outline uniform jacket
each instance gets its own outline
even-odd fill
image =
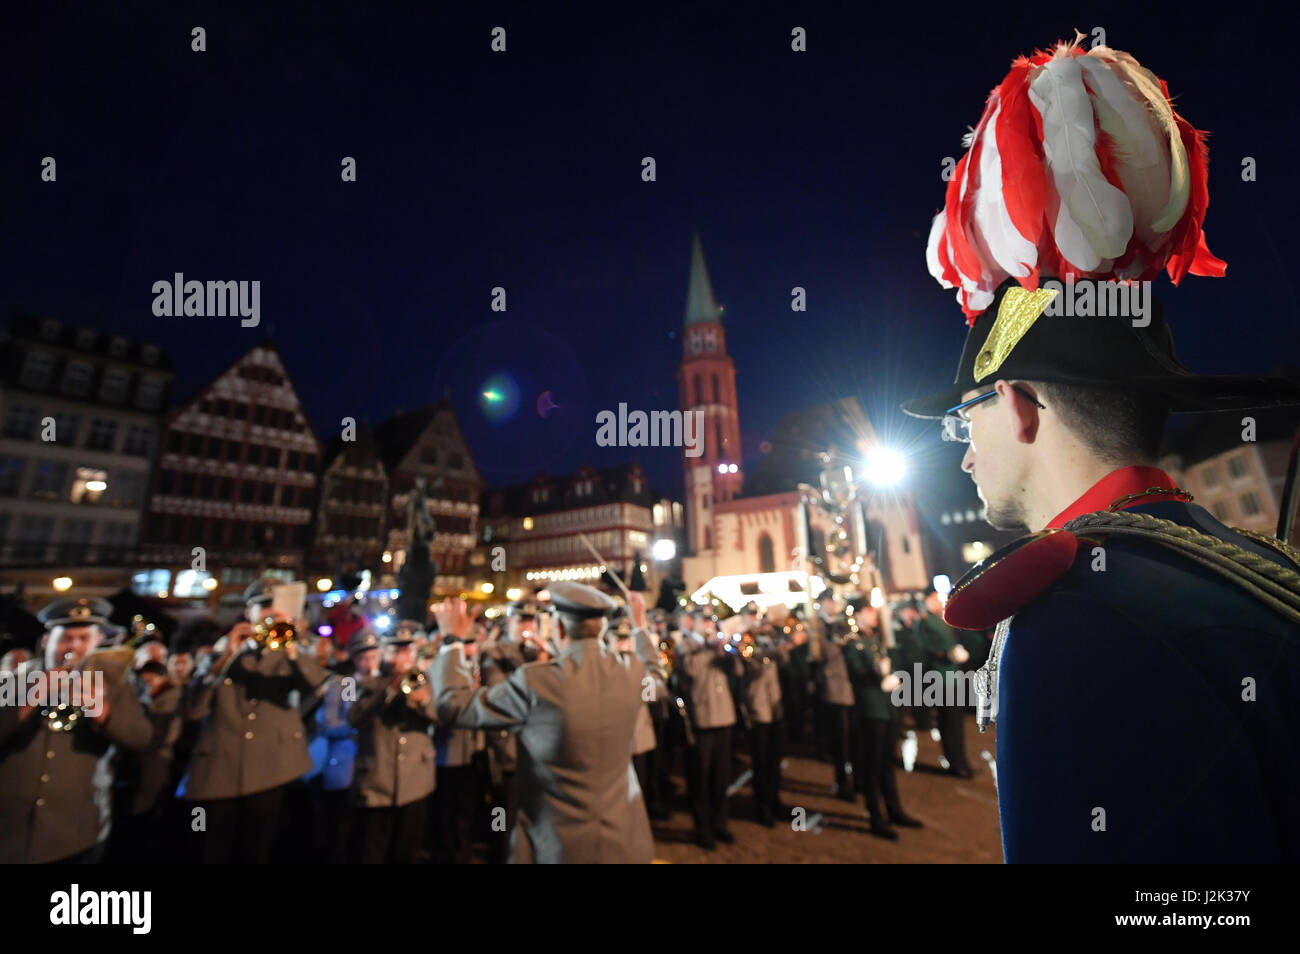
[[[379,675],[363,682],[357,701],[349,710],[348,720],[358,733],[358,749],[355,778],[351,799],[354,803],[370,808],[399,807],[426,797],[435,789],[435,754],[431,731],[437,716],[437,703],[433,697],[420,709],[412,708],[400,692],[390,687],[390,677]]]
[[[313,692],[326,678],[326,673],[309,653],[301,652],[294,663],[281,651],[249,649],[237,657],[222,678],[217,672],[196,687],[191,697],[189,717],[205,719],[190,762],[185,797],[199,801],[245,796],[283,785],[309,772],[312,766],[299,709],[300,694]]]
[[[686,634],[676,648],[681,688],[693,726],[698,730],[733,726],[736,721],[736,709],[730,686],[729,677],[738,673],[740,664],[738,657],[732,653],[719,652],[707,645],[701,637]]]
[[[853,689],[844,657],[844,650],[836,641],[825,637],[822,641],[823,664],[818,668],[818,685],[820,696],[823,702],[844,706],[853,706],[855,701]]]
[[[1094,547],[1082,539],[1073,568],[1013,616],[1000,659],[996,729],[999,805],[1005,858],[1009,862],[1300,862],[1300,634],[1296,626],[1237,586],[1171,550],[1143,539],[1104,537],[1105,572],[1094,570]],[[1128,509],[1190,526],[1286,566],[1281,555],[1230,530],[1197,505],[1163,501]]]
[[[888,722],[894,718],[894,708],[888,694],[884,692],[880,685],[884,677],[875,655],[881,651],[882,644],[879,636],[872,634],[868,636],[861,636],[847,645],[843,651],[844,658],[854,690],[856,711],[859,718]]]
[[[642,687],[649,668],[657,666],[657,655],[640,631],[636,634],[637,658],[608,649],[597,639],[574,640],[554,661],[529,664],[515,670],[505,682],[474,691],[470,666],[459,651],[440,654],[430,669],[442,717],[468,728],[510,728],[518,738],[518,816],[511,837],[512,861],[523,863],[649,863],[653,856],[653,842],[645,807],[630,757],[637,718],[644,709]]]
[[[17,706],[0,706],[0,863],[50,863],[84,851],[109,836],[116,747],[137,750],[147,747],[152,736],[150,724],[128,680],[105,678],[105,686],[110,709],[108,720],[101,727],[84,716],[70,732],[52,732],[38,709],[20,723]]]
[[[133,815],[147,812],[153,809],[162,793],[168,788],[172,775],[173,748],[180,735],[182,722],[179,710],[182,692],[181,687],[169,685],[148,707],[147,716],[151,724],[152,736],[148,746],[133,757],[136,769],[135,788],[131,810]]]
[[[752,722],[762,724],[778,721],[783,718],[782,698],[779,677],[779,662],[781,654],[779,647],[757,648],[749,658],[742,658],[744,673],[742,684],[746,709]]]
[[[965,634],[960,634],[940,617],[934,614],[922,614],[916,621],[913,628],[922,656],[923,670],[928,671],[937,671],[941,673],[956,672],[959,667],[948,656]]]
[[[482,684],[490,687],[506,680],[513,671],[524,664],[522,649],[518,643],[508,639],[499,639],[482,645],[480,663]],[[493,730],[485,733],[485,743],[492,759],[494,773],[513,773],[517,767],[516,740],[509,730]]]

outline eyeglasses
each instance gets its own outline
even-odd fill
[[[972,406],[997,395],[997,391],[993,390],[976,396],[947,410],[942,420],[942,439],[946,441],[969,443],[971,438],[970,433],[971,421],[961,412]],[[1020,386],[1013,385],[1012,389],[1041,409],[1046,409],[1030,392]]]

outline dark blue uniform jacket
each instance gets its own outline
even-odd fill
[[[1079,554],[1067,574],[1015,614],[1001,659],[996,723],[998,795],[1006,862],[1300,862],[1300,634],[1296,626],[1237,586],[1168,549],[1146,541],[1115,536],[1104,538],[1105,571],[1094,571],[1093,544],[1081,540]],[[1225,527],[1201,506],[1178,502],[1158,502],[1130,509],[1190,526],[1295,569],[1283,556]]]

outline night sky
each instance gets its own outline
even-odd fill
[[[900,3],[894,20],[867,4],[756,13],[737,3],[716,14],[693,4],[608,4],[585,15],[569,4],[344,5],[91,3],[39,14],[9,11],[0,54],[6,73],[0,173],[0,316],[28,311],[160,343],[172,356],[184,398],[268,334],[278,343],[317,433],[332,437],[344,415],[377,421],[450,392],[484,478],[497,484],[637,458],[664,491],[681,488],[679,450],[597,448],[597,410],[674,408],[692,228],[698,226],[737,367],[742,436],[748,466],[783,413],[849,394],[860,396],[882,434],[913,449],[919,466],[955,461],[926,426],[902,417],[896,402],[950,382],[966,327],[955,299],[926,273],[924,239],[942,199],[941,159],[961,156],[961,139],[1015,56],[1102,25],[1109,41],[1167,80],[1179,112],[1212,136],[1208,246],[1228,263],[1227,278],[1158,282],[1184,362],[1199,372],[1252,372],[1300,361],[1300,303],[1292,276],[1299,253],[1293,58],[1283,45],[1297,17],[1278,8],[1207,18],[1165,5],[1023,9]],[[196,280],[261,280],[262,327],[243,330],[237,318],[155,318],[151,285],[179,271]],[[519,409],[501,422],[485,416],[476,398],[495,373],[518,383]],[[789,51],[793,25],[808,28],[809,53]],[[808,313],[790,312],[793,285],[808,289]],[[492,286],[507,288],[508,313],[489,310]],[[490,52],[490,29],[506,27],[508,53]],[[40,182],[41,158],[57,158],[58,183]],[[358,182],[340,182],[341,157],[357,158]],[[560,407],[543,420],[534,403],[548,389]],[[1257,159],[1258,182],[1240,181],[1241,157]],[[207,53],[191,52],[191,27],[207,29]],[[658,182],[641,182],[641,157],[656,158]]]

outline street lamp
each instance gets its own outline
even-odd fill
[[[73,584],[72,578],[66,576],[63,576],[53,579],[52,584],[53,588],[59,592],[64,592],[71,588]]]
[[[901,453],[891,448],[881,447],[868,453],[865,463],[865,478],[870,484],[881,488],[895,486],[901,482],[906,473],[906,460]]]

